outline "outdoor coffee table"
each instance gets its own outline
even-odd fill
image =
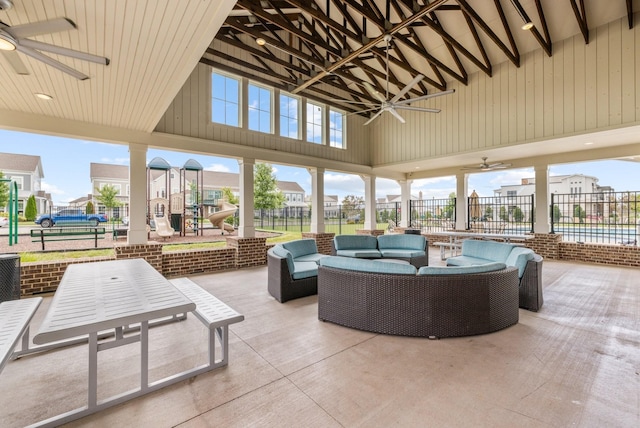
[[[88,368],[88,402],[86,406],[40,422],[35,426],[56,426],[85,416],[191,377],[198,372],[190,370],[149,383],[148,366],[149,339],[148,335],[149,321],[186,313],[196,309],[196,305],[143,259],[132,259],[81,264],[75,264],[68,266],[38,333],[33,340],[35,344],[46,344],[87,335],[89,339]],[[140,387],[97,402],[98,352],[140,341]],[[112,340],[98,343],[98,334],[112,329],[116,332]],[[125,327],[136,323],[140,325],[139,334],[124,336]]]

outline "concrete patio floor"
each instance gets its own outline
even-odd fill
[[[74,422],[67,426],[116,427],[350,427],[354,426],[515,427],[640,427],[640,288],[637,269],[570,263],[545,260],[543,273],[545,304],[539,313],[520,310],[520,323],[497,333],[471,337],[436,340],[378,335],[318,321],[316,295],[282,304],[267,295],[267,267],[196,276],[190,278],[245,316],[245,321],[230,327],[230,365]],[[0,376],[0,426],[21,427],[83,405],[86,398],[87,347],[83,344],[9,362]],[[205,328],[192,316],[185,321],[150,329],[152,377],[161,376],[205,361],[207,340]],[[135,387],[140,347],[136,344],[103,352],[99,356],[99,393],[103,397]],[[32,324],[32,335],[36,332],[51,299],[46,297]],[[433,250],[432,265],[442,264]]]

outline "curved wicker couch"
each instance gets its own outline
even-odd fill
[[[449,337],[475,335],[498,331],[517,323],[519,318],[518,268],[513,267],[486,273],[443,275],[404,275],[363,272],[320,266],[318,270],[318,319],[353,328],[373,332],[394,335],[430,337]]]

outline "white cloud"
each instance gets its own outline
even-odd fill
[[[214,163],[204,169],[208,171],[225,172],[230,172],[230,169],[226,166],[222,164],[218,163]]]
[[[494,173],[496,177],[490,178],[489,183],[498,187],[505,185],[509,185],[520,184],[523,178],[529,178],[534,177],[534,172],[530,169],[518,169],[514,170],[511,170],[498,173]]]
[[[100,159],[101,162],[111,164],[124,165],[128,165],[130,160],[128,157],[124,158],[112,158],[104,157]]]
[[[42,190],[53,195],[62,195],[66,194],[66,192],[56,186],[57,185],[50,184],[42,180],[41,185]]]

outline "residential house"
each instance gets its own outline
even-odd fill
[[[52,204],[51,194],[46,192],[42,188],[42,180],[44,177],[44,173],[40,156],[18,154],[6,153],[0,153],[0,170],[4,175],[4,179],[8,179],[17,184],[18,194],[18,213],[23,214],[28,198],[33,195],[35,199],[38,214],[48,212]],[[0,207],[0,210],[6,211],[8,207]]]

